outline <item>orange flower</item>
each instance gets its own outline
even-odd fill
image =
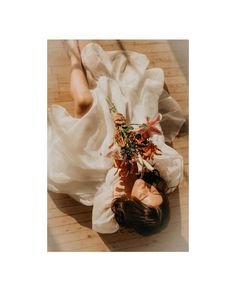
[[[114,137],[114,139],[118,144],[119,146],[123,146],[124,144],[124,140],[122,136],[119,131],[119,129],[116,129]]]
[[[143,155],[144,159],[153,159],[155,154],[156,154],[157,150],[157,146],[152,143],[148,143],[142,150],[143,150],[142,157]]]

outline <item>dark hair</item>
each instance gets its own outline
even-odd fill
[[[156,208],[149,207],[142,202],[136,198],[131,198],[127,196],[123,196],[119,198],[114,199],[111,208],[115,215],[115,219],[119,225],[125,228],[133,229],[137,232],[142,235],[147,235],[158,232],[164,228],[167,224],[169,220],[169,204],[168,199],[165,193],[167,187],[166,183],[160,176],[158,171],[154,170],[153,172],[145,173],[142,179],[146,182],[150,184],[155,186],[157,190],[162,194],[163,200],[162,204]]]

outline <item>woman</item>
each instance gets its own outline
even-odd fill
[[[125,177],[115,173],[112,160],[106,156],[117,125],[126,123],[142,123],[146,121],[146,117],[154,118],[158,113],[158,101],[163,93],[164,79],[163,71],[157,68],[147,70],[148,60],[145,55],[133,52],[124,53],[119,51],[106,52],[97,44],[90,41],[66,41],[66,46],[71,62],[71,91],[74,99],[75,109],[75,117],[71,117],[64,108],[56,105],[52,106],[49,111],[48,136],[48,188],[53,191],[67,194],[86,205],[93,205],[92,223],[94,230],[103,233],[111,233],[117,231],[122,226],[133,229],[142,234],[148,234],[160,229],[169,217],[168,201],[165,194],[174,190],[180,182],[183,167],[182,158],[176,151],[165,144],[165,139],[163,135],[155,135],[151,138],[161,151],[161,155],[155,157],[153,164],[156,172],[144,175],[143,179],[138,178],[137,171]],[[177,133],[184,121],[181,116],[176,115],[176,119],[172,132],[172,137]],[[111,117],[107,102],[107,98],[114,103],[118,113]],[[161,105],[167,105],[169,96],[165,95]]]

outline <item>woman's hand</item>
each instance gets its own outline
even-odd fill
[[[126,120],[124,116],[120,113],[114,113],[113,116],[113,120],[116,126],[118,126],[126,124]]]

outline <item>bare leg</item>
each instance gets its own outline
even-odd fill
[[[66,49],[70,57],[71,65],[72,72],[71,70],[71,92],[74,100],[75,114],[76,117],[82,117],[91,107],[93,102],[93,98],[90,92],[88,85],[87,79],[83,69],[82,62],[80,56],[80,52],[77,46],[77,41],[73,40],[69,40],[65,42]]]
[[[95,88],[97,84],[95,80],[96,80],[94,76],[90,71],[85,68],[84,67],[84,72],[87,78],[87,79],[89,86],[90,89],[94,89]],[[83,49],[87,44],[92,43],[96,43],[96,41],[90,40],[78,40],[77,43],[78,47],[81,53]]]

